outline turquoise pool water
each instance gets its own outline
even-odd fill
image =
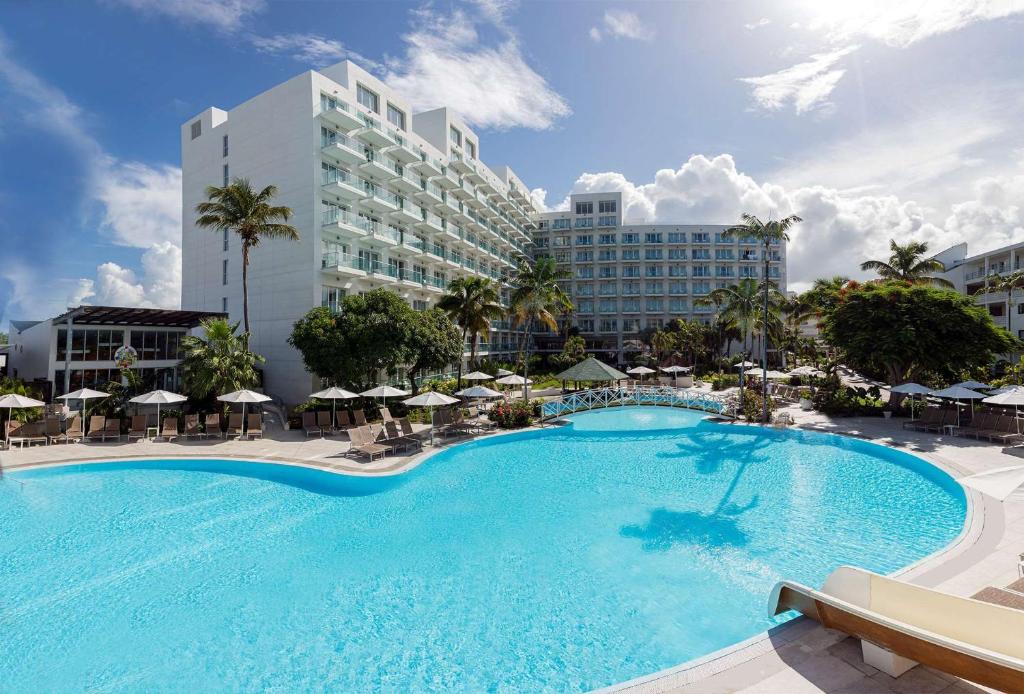
[[[770,627],[765,601],[773,583],[784,577],[818,585],[835,565],[849,563],[888,573],[952,542],[965,520],[965,497],[955,481],[912,456],[859,441],[818,434],[721,425],[701,420],[704,415],[665,408],[620,408],[576,415],[572,426],[478,441],[447,449],[407,475],[384,479],[351,479],[299,468],[242,462],[166,460],[67,467],[7,474],[0,487],[0,691],[568,691],[609,685],[707,654]]]

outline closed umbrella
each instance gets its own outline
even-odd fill
[[[1013,390],[984,398],[982,402],[987,404],[1005,406],[1014,406],[1015,414],[1015,420],[1017,428],[1017,433],[1020,434],[1019,406],[1024,404],[1024,390]]]
[[[401,401],[408,406],[427,407],[429,414],[431,427],[430,440],[430,444],[433,445],[434,425],[432,414],[433,407],[438,406],[443,406],[458,403],[458,399],[433,391],[427,391],[411,398]]]
[[[378,397],[382,397],[383,406],[386,407],[386,397],[395,397],[407,395],[410,393],[391,386],[384,385],[386,386],[379,386],[369,390],[360,393],[361,396],[374,398]]]
[[[632,374],[636,374],[640,375],[641,386],[642,385],[644,376],[652,373],[656,373],[656,371],[647,367],[643,366],[637,366],[627,370],[627,373]]]
[[[83,433],[88,436],[88,419],[86,415],[86,411],[87,401],[91,399],[100,399],[109,397],[108,393],[87,388],[83,388],[58,397],[58,399],[62,399],[67,401],[74,400],[82,400]]]
[[[8,416],[7,421],[10,421],[12,414],[11,410],[16,409],[40,407],[45,406],[44,402],[30,398],[17,394],[7,394],[0,397],[0,409],[8,409]],[[6,426],[3,430],[6,439]]]
[[[960,404],[961,400],[980,400],[986,398],[986,395],[959,385],[955,385],[942,390],[932,392],[931,394],[936,397],[955,400],[957,408],[957,426],[960,427]]]
[[[489,380],[493,380],[495,377],[485,373],[479,371],[475,371],[468,374],[462,376],[462,379],[472,381],[477,380],[484,381]]]
[[[929,388],[920,384],[912,382],[909,382],[901,384],[891,387],[891,392],[896,393],[900,393],[909,395],[913,401],[913,395],[926,395],[932,392]],[[911,407],[911,421],[914,421],[914,414],[913,407]]]
[[[247,428],[247,420],[246,413],[248,403],[260,403],[270,401],[271,398],[263,394],[247,389],[243,389],[226,394],[217,397],[217,400],[229,403],[236,404],[240,403],[243,407],[243,436]]]
[[[309,397],[321,399],[330,399],[332,402],[332,427],[336,421],[336,401],[339,399],[353,399],[359,397],[359,395],[338,387],[331,387],[311,394]]]
[[[141,404],[155,404],[157,407],[157,426],[159,432],[161,426],[160,413],[160,409],[163,404],[181,403],[187,400],[186,396],[162,390],[155,390],[130,399],[130,402]]]

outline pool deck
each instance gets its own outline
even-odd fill
[[[671,692],[745,692],[797,694],[801,692],[941,692],[946,693],[991,691],[920,665],[895,680],[862,662],[858,641],[821,627],[807,619],[797,619],[781,627],[695,661],[609,688],[632,694]],[[413,456],[391,456],[368,463],[345,456],[349,444],[345,435],[307,438],[303,432],[270,427],[262,440],[180,440],[168,443],[140,441],[41,446],[0,452],[0,472],[71,462],[158,457],[220,457],[262,460],[312,467],[352,475],[391,475],[409,470],[437,451],[467,439],[454,437]],[[1016,579],[1017,554],[1024,551],[1024,494],[1019,493],[1003,503],[970,491],[970,507],[965,531],[953,545],[899,573],[903,579],[959,595],[970,595],[987,586],[1003,586]],[[904,431],[900,419],[858,418],[832,418],[793,407],[788,409],[798,428],[853,436],[908,451],[949,472],[954,478],[1007,466],[1024,464],[1024,449],[1013,449],[968,439]]]

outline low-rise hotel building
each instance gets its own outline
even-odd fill
[[[1024,288],[1014,289],[1010,302],[1012,315],[1007,312],[1007,293],[988,291],[995,275],[1005,276],[1024,268],[1024,241],[974,255],[969,257],[967,243],[962,243],[946,249],[933,257],[945,265],[946,271],[940,275],[950,281],[959,292],[975,297],[977,303],[986,306],[994,322],[998,325],[1009,330],[1020,338],[1024,338]]]
[[[267,241],[252,253],[248,277],[252,349],[266,357],[265,388],[289,402],[303,401],[317,385],[303,366],[300,355],[286,343],[295,322],[313,306],[337,307],[343,296],[384,287],[398,293],[416,310],[432,307],[455,277],[486,277],[504,283],[522,257],[528,256],[534,209],[527,186],[506,166],[493,169],[482,162],[483,144],[475,131],[447,107],[416,113],[408,100],[350,61],[319,70],[305,72],[229,110],[209,108],[181,125],[183,181],[182,308],[227,313],[234,322],[242,318],[241,257],[235,238],[195,227],[195,206],[206,199],[205,188],[246,177],[256,189],[273,183],[279,190],[274,202],[292,209],[300,241]],[[497,321],[480,354],[511,354],[516,344],[507,321]]]

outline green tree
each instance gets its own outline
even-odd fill
[[[339,312],[335,314],[325,307],[315,307],[295,323],[288,342],[300,352],[307,370],[326,381],[359,391],[365,390],[374,385],[380,372],[393,372],[398,365],[408,361],[410,336],[415,318],[414,310],[396,293],[382,288],[360,295],[348,295],[342,300]]]
[[[675,335],[671,332],[663,330],[656,330],[651,336],[650,340],[655,356],[656,361],[659,363],[676,348],[676,340]]]
[[[533,332],[539,324],[553,331],[557,330],[557,317],[571,312],[574,307],[558,282],[569,277],[569,273],[558,268],[553,257],[542,257],[532,264],[525,262],[521,264],[512,280],[511,311],[514,326],[524,328],[520,352],[523,356],[524,377],[528,378],[531,343]],[[524,384],[524,398],[528,398],[528,386]]]
[[[985,308],[974,303],[973,299],[952,291],[921,284],[909,285],[898,283],[875,284],[871,283],[848,292],[831,313],[825,316],[823,326],[827,341],[841,351],[846,364],[869,375],[881,377],[891,384],[932,379],[946,380],[963,370],[988,367],[998,355],[1007,353],[1020,346],[1020,342],[994,323]]]
[[[195,207],[199,216],[195,222],[198,227],[231,232],[237,235],[241,241],[242,262],[243,315],[244,335],[247,342],[250,332],[248,311],[248,268],[251,249],[259,245],[263,239],[281,238],[298,241],[299,237],[298,231],[286,223],[293,214],[289,207],[271,205],[270,201],[277,193],[277,186],[270,185],[257,192],[252,189],[249,180],[240,178],[223,187],[209,186],[205,192],[208,199]]]
[[[505,315],[505,309],[501,306],[499,292],[496,284],[491,279],[476,277],[464,277],[455,280],[449,284],[448,293],[439,300],[437,306],[461,327],[463,342],[469,337],[471,341],[470,346],[470,365],[475,363],[479,335],[486,337],[490,334],[490,322]],[[461,386],[462,360],[460,353],[457,369],[457,384]]]
[[[917,284],[930,284],[942,287],[953,287],[952,283],[945,279],[931,275],[931,273],[942,272],[946,269],[942,262],[932,258],[925,258],[928,248],[928,243],[913,241],[900,245],[893,238],[890,242],[891,254],[888,261],[868,260],[861,264],[861,270],[875,272],[884,280],[897,280]]]
[[[800,300],[808,305],[813,307],[820,313],[829,311],[837,304],[844,289],[850,286],[858,286],[847,277],[838,275],[832,277],[816,279],[809,290],[800,295]]]
[[[558,368],[563,370],[583,361],[586,357],[586,342],[580,335],[571,335],[564,341],[562,352],[551,357],[552,363]]]
[[[767,393],[767,357],[768,331],[770,322],[771,296],[772,287],[777,293],[777,287],[769,279],[769,263],[772,246],[777,245],[789,240],[788,230],[803,220],[794,214],[778,220],[771,219],[764,221],[753,215],[745,213],[741,215],[741,224],[728,228],[724,234],[726,238],[738,237],[751,238],[762,244],[763,248],[762,303],[761,326],[763,420],[767,422],[768,416],[769,399]]]
[[[408,346],[408,359],[410,364],[408,373],[413,395],[418,393],[417,379],[421,373],[440,370],[457,361],[461,362],[463,351],[464,339],[458,328],[443,310],[436,307],[426,311],[414,313]]]
[[[1017,303],[1013,295],[1014,290],[1021,288],[1024,284],[1024,270],[1017,270],[1003,277],[997,273],[987,277],[985,286],[975,294],[980,295],[1005,292],[1006,296],[1005,302],[1007,321],[1007,329],[1011,335],[1015,335],[1012,325],[1013,310]]]
[[[266,361],[263,357],[247,349],[248,337],[245,333],[237,334],[239,323],[231,324],[226,319],[204,319],[201,324],[204,336],[188,335],[181,339],[183,378],[185,391],[191,398],[202,400],[237,390],[256,386],[260,380],[255,366]]]

